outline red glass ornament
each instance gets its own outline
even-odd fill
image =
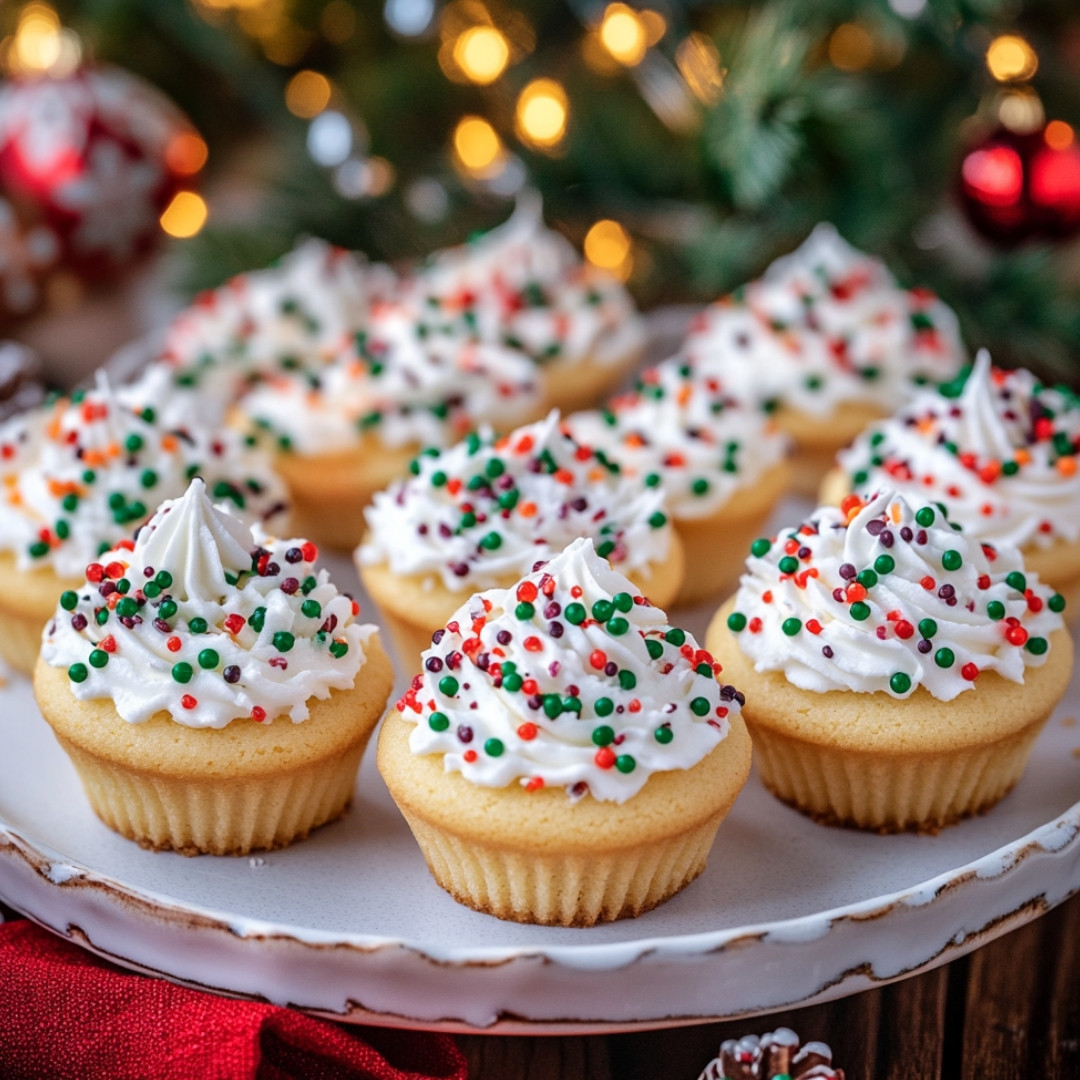
[[[1035,132],[1019,133],[1000,128],[966,151],[961,163],[959,190],[960,201],[971,223],[981,234],[999,244],[1007,246],[1036,238],[1064,239],[1076,235],[1080,228],[1080,146],[1071,128],[1058,120]]]

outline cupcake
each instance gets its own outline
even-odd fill
[[[268,435],[276,468],[287,484],[297,529],[334,548],[352,550],[364,534],[364,508],[375,493],[406,472],[410,462],[425,446],[448,447],[482,422],[504,429],[537,417],[541,398],[534,368],[523,356],[502,347],[445,336],[421,335],[407,308],[386,304],[335,362],[317,369],[303,368],[268,378],[249,393],[238,406],[238,425]]]
[[[837,457],[837,464],[822,486],[822,501],[839,503],[852,490],[861,493],[887,485],[913,499],[940,503],[971,539],[995,546],[1019,547],[1029,570],[1080,608],[1080,420],[1080,402],[1069,389],[1044,386],[1029,371],[992,369],[988,353],[982,349],[970,374],[934,391],[926,390],[893,418],[875,424]]]
[[[833,1067],[832,1051],[828,1045],[819,1041],[811,1041],[801,1044],[799,1036],[789,1028],[781,1027],[762,1036],[745,1035],[738,1039],[727,1039],[721,1044],[719,1056],[708,1063],[698,1080],[844,1080],[844,1070]]]
[[[644,324],[624,286],[608,272],[584,262],[563,235],[544,227],[539,197],[531,193],[519,199],[516,210],[504,224],[459,247],[435,253],[405,287],[428,335],[465,335],[514,350],[537,364],[543,385],[545,409],[556,406],[565,412],[590,406],[612,391],[643,355],[646,339]]]
[[[730,685],[720,685],[712,658],[594,551],[591,539],[581,539],[507,589],[493,589],[470,598],[435,636],[409,689],[383,722],[378,747],[379,771],[412,830],[436,881],[458,901],[501,918],[522,922],[582,926],[643,913],[679,891],[702,871],[716,831],[749,774],[750,744],[739,714],[744,697]]]
[[[271,539],[211,505],[203,481],[195,479],[181,498],[164,502],[133,542],[125,541],[88,566],[80,587],[64,593],[44,636],[33,684],[39,707],[76,768],[93,809],[106,825],[146,847],[194,853],[239,854],[284,846],[340,815],[350,801],[360,758],[390,691],[393,675],[374,626],[357,623],[358,606],[314,566],[318,551],[308,541]]]
[[[755,543],[737,594],[719,612],[708,629],[707,646],[748,696],[744,717],[753,737],[762,780],[778,797],[818,820],[876,830],[931,832],[995,805],[1019,780],[1035,737],[1066,689],[1072,670],[1073,645],[1062,619],[1064,599],[1027,570],[1014,548],[993,549],[954,529],[938,507],[910,503],[888,489],[864,503],[853,495],[842,508],[822,507],[802,524]]]
[[[496,586],[507,587],[530,570],[537,560],[549,559],[578,537],[593,537],[598,553],[631,579],[659,605],[666,606],[677,594],[683,575],[682,550],[663,509],[663,492],[638,480],[624,480],[604,454],[578,443],[561,429],[558,412],[501,438],[484,428],[444,453],[431,448],[414,461],[413,475],[377,495],[367,514],[369,532],[356,557],[362,580],[393,634],[401,660],[408,665],[471,593]]]
[[[237,435],[194,427],[172,429],[162,423],[154,408],[125,405],[101,374],[94,389],[63,397],[0,424],[0,574],[9,585],[0,596],[0,655],[19,671],[32,672],[44,628],[62,591],[79,587],[87,566],[144,522],[157,502],[183,494],[194,474],[203,476],[215,498],[230,502],[239,514],[277,529],[285,520],[285,492],[262,454],[245,446]]]
[[[644,372],[633,391],[612,399],[604,410],[577,413],[567,417],[567,428],[579,441],[602,449],[609,458],[619,464],[623,477],[638,479],[665,492],[664,508],[679,535],[686,565],[694,570],[684,576],[675,604],[693,604],[729,591],[740,571],[747,546],[760,533],[771,511],[788,486],[790,469],[785,459],[787,441],[774,422],[759,410],[745,407],[728,393],[719,376],[702,372],[683,357],[674,357]]]
[[[691,360],[716,371],[739,399],[759,403],[795,441],[796,488],[807,495],[815,493],[836,452],[874,420],[888,415],[921,384],[954,378],[965,358],[954,313],[925,289],[902,289],[882,262],[849,247],[830,224],[820,224],[798,250],[772,264],[763,277],[709,306],[694,324],[683,350]]]
[[[368,264],[359,256],[316,239],[307,239],[272,267],[234,276],[218,288],[201,293],[191,305],[179,313],[167,327],[149,368],[136,380],[140,393],[156,401],[169,423],[186,422],[196,414],[206,423],[218,423],[224,418],[226,409],[262,378],[303,366],[316,369],[334,359],[366,324],[372,305],[395,293],[396,277],[387,266]]]

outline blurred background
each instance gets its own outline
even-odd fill
[[[930,286],[958,311],[970,346],[988,345],[998,363],[1028,365],[1055,379],[1080,382],[1080,7],[1072,0],[804,0],[620,3],[591,0],[7,0],[0,16],[0,334],[35,344],[63,379],[84,361],[87,369],[198,291],[279,256],[305,233],[399,264],[503,221],[523,186],[540,189],[548,222],[627,283],[644,308],[709,301],[759,273],[772,258],[796,246],[818,220],[831,219],[850,242],[884,258],[904,284]]]

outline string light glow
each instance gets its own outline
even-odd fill
[[[1063,121],[1055,120],[1047,124],[1044,134],[1044,140],[1051,149],[1058,150],[1065,150],[1075,142],[1075,132],[1072,126]]]
[[[611,272],[624,281],[628,278],[632,267],[632,240],[624,227],[614,220],[604,219],[595,223],[589,230],[584,240],[583,247],[585,256],[590,263]]]
[[[520,138],[527,143],[542,148],[553,147],[561,141],[566,131],[568,112],[568,101],[566,93],[560,84],[550,79],[537,79],[527,85],[519,97],[516,109],[516,129]]]
[[[453,135],[453,145],[457,161],[469,174],[481,179],[494,175],[501,168],[504,152],[501,140],[490,123],[479,116],[466,116],[458,123]]]
[[[829,39],[828,46],[829,61],[841,71],[857,71],[866,69],[873,63],[875,50],[874,39],[866,28],[856,23],[842,23],[835,29]]]
[[[207,144],[198,134],[192,131],[178,133],[169,141],[165,151],[165,163],[172,172],[185,176],[191,176],[199,172],[205,164],[208,156]]]
[[[720,97],[723,87],[723,73],[720,67],[720,56],[713,41],[702,33],[692,32],[676,49],[675,59],[679,71],[690,90],[705,105],[714,104]]]
[[[601,42],[610,54],[619,62],[630,67],[636,66],[644,59],[648,46],[646,26],[638,12],[623,3],[610,3],[605,10],[599,31]]]
[[[285,97],[286,108],[294,115],[304,119],[310,119],[320,114],[328,105],[331,98],[332,88],[328,79],[320,73],[310,70],[302,70],[292,77],[286,86]]]
[[[998,118],[1002,126],[1015,133],[1022,134],[1039,130],[1045,124],[1045,111],[1040,98],[1030,87],[1015,87],[1002,94],[997,107]]]
[[[1028,42],[1018,35],[1002,35],[993,40],[987,50],[986,63],[991,75],[1000,82],[1022,81],[1030,79],[1038,69],[1038,57]]]
[[[180,191],[172,200],[161,215],[159,220],[162,228],[169,236],[180,239],[192,238],[202,229],[207,219],[208,213],[205,201],[196,193],[188,191]]]
[[[71,31],[62,27],[55,11],[45,3],[30,3],[22,12],[7,54],[7,63],[12,73],[34,75],[46,73],[58,77],[67,75],[74,71],[80,63],[82,50],[78,37]]]
[[[481,25],[472,27],[458,37],[453,48],[454,61],[469,80],[480,85],[487,85],[495,81],[504,71],[509,61],[510,52],[506,37],[492,26]]]

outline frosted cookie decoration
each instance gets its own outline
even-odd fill
[[[879,260],[851,248],[830,224],[819,225],[799,249],[773,263],[762,277],[705,309],[684,342],[684,352],[694,361],[713,366],[736,396],[760,403],[795,440],[798,489],[813,493],[836,453],[872,421],[888,415],[922,385],[954,378],[966,358],[954,313],[926,289],[902,289],[886,266]]]
[[[372,307],[395,293],[398,281],[388,266],[367,263],[362,257],[317,239],[306,239],[271,267],[234,276],[218,288],[204,292],[174,318],[156,351],[156,361],[137,383],[157,396],[157,404],[170,421],[187,421],[195,411],[207,422],[220,423],[226,408],[264,377],[302,367],[317,368],[335,358],[367,321]]]
[[[591,540],[582,538],[510,587],[473,595],[436,634],[408,691],[383,723],[378,767],[422,848],[436,880],[459,901],[506,919],[579,926],[639,914],[671,896],[701,872],[716,830],[746,779],[751,751],[740,716],[744,695],[726,682],[713,658],[596,553]]]
[[[357,603],[338,591],[316,564],[317,549],[307,540],[279,540],[257,533],[211,504],[202,481],[195,479],[183,497],[162,504],[134,542],[126,540],[87,567],[82,585],[64,592],[44,636],[35,675],[35,693],[43,713],[76,766],[95,812],[111,827],[147,846],[222,854],[283,845],[342,812],[351,795],[356,768],[391,686],[392,674],[373,625],[359,624]]]
[[[85,567],[147,520],[158,501],[182,495],[194,475],[204,477],[213,498],[229,503],[239,516],[277,529],[285,522],[286,494],[263,453],[248,447],[235,432],[212,432],[196,425],[176,428],[165,425],[154,407],[130,407],[114,391],[101,373],[94,388],[54,400],[0,424],[0,565],[13,588],[0,599],[4,627],[0,633],[0,653],[20,671],[32,671],[43,627],[63,589],[77,586]]]
[[[464,334],[514,350],[538,365],[545,392],[545,407],[558,406],[564,411],[590,406],[612,389],[643,355],[646,339],[644,323],[625,287],[608,272],[583,261],[567,239],[544,225],[539,196],[531,191],[520,198],[513,214],[505,223],[459,247],[437,252],[419,270],[407,287],[424,333],[432,336]]]
[[[862,493],[886,485],[913,498],[947,505],[950,519],[962,525],[965,534],[983,543],[1021,548],[1027,567],[1072,600],[1080,600],[1080,425],[1080,402],[1068,388],[1045,386],[1025,369],[1008,371],[992,367],[988,353],[982,350],[970,372],[934,391],[926,390],[891,419],[876,423],[838,456],[836,469],[828,476],[822,490],[823,501],[839,502],[849,492]]]
[[[409,463],[425,446],[448,447],[481,423],[504,428],[535,418],[541,405],[536,369],[523,356],[499,346],[460,338],[421,336],[405,307],[384,305],[365,331],[358,333],[334,362],[317,370],[301,369],[269,378],[247,395],[239,407],[245,426],[265,434],[275,452],[274,463],[288,484],[295,515],[301,529],[334,548],[353,548],[363,534],[363,509],[375,492],[406,472]]]
[[[377,495],[367,514],[369,532],[356,557],[365,586],[385,616],[407,663],[431,641],[431,633],[443,625],[468,594],[497,585],[506,586],[529,571],[537,560],[550,558],[579,537],[593,537],[598,554],[630,577],[659,604],[666,604],[678,593],[683,564],[681,547],[665,512],[663,491],[639,479],[625,479],[604,453],[577,442],[562,430],[559,414],[553,411],[546,419],[499,437],[485,428],[448,450],[428,449],[415,460],[411,476]]]
[[[762,1036],[745,1035],[738,1039],[728,1039],[721,1044],[719,1056],[708,1063],[698,1080],[845,1080],[844,1070],[834,1067],[831,1047],[820,1041],[801,1042],[799,1036],[789,1028],[781,1027]]]
[[[722,378],[701,370],[684,357],[674,357],[644,371],[632,391],[611,399],[603,409],[573,414],[565,419],[567,428],[577,440],[602,450],[610,460],[617,462],[623,476],[664,490],[666,510],[682,542],[686,564],[695,570],[685,576],[677,603],[694,603],[721,593],[737,578],[747,545],[759,534],[772,508],[788,487],[787,440],[773,420],[759,410],[747,407],[727,391]]]
[[[1064,692],[1072,667],[1072,642],[1061,618],[1065,600],[1027,571],[1018,552],[981,545],[953,527],[938,506],[913,506],[887,489],[864,503],[854,495],[841,508],[823,507],[798,526],[755,542],[737,594],[718,614],[709,629],[707,644],[751,698],[746,718],[756,743],[763,780],[779,797],[818,818],[881,830],[930,831],[993,806],[1019,780],[1036,735]]]

